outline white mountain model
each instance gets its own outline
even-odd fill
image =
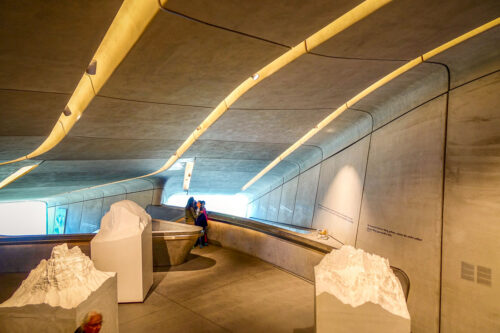
[[[19,307],[30,304],[47,304],[51,306],[59,306],[66,309],[70,309],[75,307],[88,298],[91,293],[99,288],[107,279],[116,274],[99,271],[95,268],[90,258],[81,252],[80,248],[76,246],[69,250],[66,243],[54,247],[49,260],[43,259],[36,268],[32,270],[27,278],[11,297],[6,301],[0,305],[0,307]]]
[[[104,215],[101,221],[100,229],[96,236],[93,238],[93,242],[97,242],[115,240],[141,234],[147,225],[151,223],[151,216],[146,213],[144,209],[134,202],[129,200],[124,200],[112,204],[109,212]]]
[[[322,260],[315,268],[316,296],[324,292],[332,294],[345,304],[349,304],[354,307],[361,305],[367,302],[378,304],[383,308],[393,314],[409,319],[410,317],[403,292],[399,281],[390,268],[388,260],[379,256],[367,253],[360,249],[356,249],[351,246],[345,245],[339,250],[335,250],[325,256]]]

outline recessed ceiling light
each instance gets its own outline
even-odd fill
[[[69,107],[66,105],[63,111],[63,114],[66,116],[70,116],[72,113]]]

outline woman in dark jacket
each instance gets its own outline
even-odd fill
[[[199,244],[200,248],[208,245],[207,232],[208,220],[207,213],[205,207],[205,201],[199,201],[200,205],[200,209],[199,214],[196,220],[196,225],[202,227],[204,231],[204,234],[200,237],[195,245],[195,246]]]
[[[185,223],[190,224],[195,224],[195,223],[197,216],[195,209],[195,201],[193,197],[190,197],[185,208]]]

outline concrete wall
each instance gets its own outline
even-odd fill
[[[67,208],[65,234],[83,233],[91,233],[100,228],[101,219],[109,210],[111,205],[116,202],[123,200],[130,200],[135,202],[140,206],[144,208],[150,204],[160,204],[161,200],[163,187],[161,182],[142,180],[135,180],[133,181],[112,185],[101,188],[85,190],[71,193],[65,196],[52,197],[44,199],[47,203],[47,226],[53,226],[56,208]]]
[[[424,100],[409,95],[408,90],[403,90],[404,97],[383,103],[385,91],[374,97],[376,107],[364,106],[373,115],[372,131],[294,178],[257,198],[250,205],[248,212],[254,212],[253,206],[266,202],[267,220],[320,229],[328,229],[330,235],[342,242],[388,258],[391,264],[404,270],[409,276],[411,283],[408,305],[412,320],[412,332],[500,332],[500,281],[498,273],[500,266],[500,164],[500,72],[467,74],[470,81],[454,87],[454,81],[443,72],[432,74],[436,89],[434,94],[426,87]],[[264,199],[277,192],[281,193],[280,204],[275,200]],[[397,87],[390,86],[390,93],[397,94]],[[449,88],[443,91],[447,81]]]

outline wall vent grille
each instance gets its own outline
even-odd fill
[[[486,285],[491,286],[492,272],[491,268],[489,268],[481,266],[477,266],[477,283],[483,284]]]
[[[465,262],[461,262],[461,278],[466,280],[473,281],[474,281],[475,270],[475,266],[471,264]]]

